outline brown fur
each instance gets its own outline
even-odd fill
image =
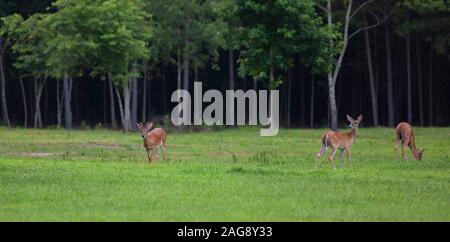
[[[146,148],[149,161],[149,163],[153,163],[151,162],[156,158],[153,156],[157,155],[157,148],[160,148],[163,158],[164,161],[165,159],[166,141],[167,134],[165,130],[161,128],[156,128],[152,130],[151,129],[154,123],[148,122],[144,125],[142,123],[138,123],[137,125],[144,139],[144,147]]]
[[[350,123],[349,127],[351,128],[351,132],[344,132],[328,131],[323,134],[321,141],[321,147],[317,155],[316,163],[315,167],[317,168],[320,159],[324,152],[327,147],[330,147],[332,150],[329,156],[328,155],[328,160],[332,163],[333,169],[337,169],[334,161],[334,157],[338,149],[340,149],[340,155],[341,167],[343,164],[343,153],[345,149],[347,155],[347,159],[349,160],[350,169],[352,166],[352,162],[350,152],[350,148],[355,139],[356,138],[359,124],[362,120],[362,115],[359,115],[358,119],[355,120],[347,114],[347,118]]]
[[[407,160],[406,155],[406,149],[407,145],[409,147],[414,158],[418,160],[421,160],[424,149],[420,150],[417,149],[415,143],[415,138],[413,130],[410,124],[405,122],[402,122],[397,125],[396,130],[396,142],[394,148],[396,159],[398,159],[397,149],[399,144],[402,144],[402,158],[403,160]]]

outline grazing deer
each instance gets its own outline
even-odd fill
[[[425,149],[419,150],[417,149],[415,143],[415,137],[413,131],[413,130],[410,124],[405,122],[402,122],[397,125],[396,130],[396,142],[394,148],[396,159],[398,159],[397,149],[399,144],[402,143],[402,160],[406,160],[406,148],[408,145],[414,158],[418,160],[421,160],[424,150]]]
[[[163,160],[165,160],[166,138],[167,135],[165,130],[161,128],[156,128],[152,130],[151,129],[153,125],[153,123],[152,122],[148,122],[144,125],[141,123],[137,123],[138,128],[141,132],[142,137],[144,141],[144,147],[146,148],[148,157],[150,164],[154,159],[154,155],[153,153],[159,157],[157,149],[158,149],[159,147],[163,157]]]
[[[347,114],[347,118],[350,123],[348,128],[352,128],[350,132],[342,132],[328,131],[323,134],[321,141],[321,147],[317,155],[315,167],[316,168],[318,167],[319,161],[324,152],[328,148],[326,147],[331,147],[332,151],[328,157],[328,160],[332,163],[333,169],[337,169],[334,160],[333,160],[338,148],[340,151],[340,161],[341,161],[340,165],[343,166],[343,152],[345,149],[349,163],[351,169],[352,167],[352,162],[350,154],[350,148],[357,135],[359,125],[362,120],[363,115],[359,115],[357,120],[355,120]]]

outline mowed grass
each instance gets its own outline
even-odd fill
[[[168,159],[149,166],[140,134],[101,130],[79,131],[16,129],[0,128],[0,221],[7,221],[450,221],[450,128],[415,128],[417,147],[426,149],[422,161],[399,162],[393,158],[394,130],[385,128],[360,128],[359,136],[352,147],[353,169],[349,169],[347,159],[344,167],[332,170],[324,155],[320,169],[314,169],[315,156],[320,146],[320,137],[324,130],[284,129],[275,137],[260,137],[258,128],[242,128],[211,132],[176,134],[168,134]]]

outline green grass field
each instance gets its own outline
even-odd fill
[[[258,128],[243,128],[212,132],[177,134],[168,134],[168,159],[149,166],[140,135],[136,133],[126,133],[103,130],[79,131],[16,129],[0,128],[0,221],[450,221],[450,128],[416,128],[417,147],[426,149],[423,160],[402,162],[393,159],[394,130],[384,128],[360,128],[358,138],[352,147],[353,169],[349,169],[347,159],[344,167],[332,170],[324,155],[320,169],[314,169],[315,156],[320,146],[320,137],[324,130],[283,129],[277,137],[260,137]]]

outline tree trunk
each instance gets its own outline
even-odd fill
[[[122,91],[123,99],[116,85],[115,89],[116,94],[118,101],[120,114],[121,118],[122,128],[124,132],[127,132],[131,130],[131,100],[131,91],[130,84],[131,86],[131,81],[126,82],[128,83],[123,83]]]
[[[337,129],[337,109],[335,91],[335,85],[332,80],[331,73],[330,73],[328,78],[329,90],[330,113],[331,125],[331,129],[336,131]]]
[[[412,99],[411,92],[412,94],[411,81],[411,66],[410,47],[410,38],[409,33],[408,31],[406,38],[406,54],[407,82],[407,120],[411,125],[412,121]],[[409,10],[407,13],[407,23],[409,23]]]
[[[34,128],[42,128],[42,116],[40,107],[40,103],[42,95],[42,92],[46,82],[47,78],[48,77],[44,77],[43,81],[36,77],[34,80],[35,82],[35,105],[34,124]]]
[[[27,101],[26,94],[22,78],[22,76],[19,77],[20,88],[21,86],[22,98],[24,110],[24,127],[27,128],[28,124],[28,118]]]
[[[146,116],[147,104],[147,65],[145,65],[144,68],[143,84],[143,88],[142,107],[142,117],[141,121],[145,123],[147,118]]]
[[[177,90],[180,90],[181,88],[182,69],[181,62],[181,52],[180,48],[178,48],[177,63]]]
[[[302,127],[305,127],[306,125],[306,99],[305,88],[306,76],[304,68],[300,68],[301,73],[300,74],[300,98],[300,104],[299,102],[300,110],[300,122]]]
[[[183,89],[187,91],[189,91],[189,60],[186,55],[184,56],[183,57]],[[185,130],[185,125],[182,125],[181,128],[181,130]],[[186,112],[188,110],[183,110],[183,112]],[[183,114],[183,116],[185,115],[187,114]]]
[[[121,122],[123,130],[125,130],[125,122],[124,115],[125,117],[124,113],[124,109],[122,104],[123,102],[122,103],[122,98],[119,91],[117,86],[114,86],[114,89],[118,100],[120,116],[121,118]]]
[[[1,92],[2,110],[2,114],[3,122],[9,127],[11,127],[10,121],[9,119],[7,106],[6,99],[6,81],[4,71],[4,61],[3,57],[4,51],[1,50],[3,48],[1,44],[1,38],[0,40],[0,74],[1,88],[0,86]]]
[[[57,109],[57,126],[58,128],[61,127],[62,121],[63,101],[64,100],[62,96],[61,97],[60,84],[60,79],[57,79],[56,82],[56,87]]]
[[[310,125],[309,123],[310,128],[313,128],[314,126],[314,94],[315,78],[314,74],[311,74],[311,91],[310,108]]]
[[[185,56],[184,55],[183,62],[183,89],[189,91],[189,59]]]
[[[137,124],[136,124],[138,120],[137,118],[138,116],[138,81],[136,77],[133,77],[131,81],[131,91],[130,89],[131,95],[131,119],[130,123],[131,127],[131,130],[137,130]]]
[[[115,113],[115,105],[114,90],[113,77],[111,73],[108,73],[109,90],[110,98],[110,104],[111,126],[113,129],[117,129],[118,127],[118,126]]]
[[[124,112],[124,122],[123,127],[124,131],[130,131],[132,130],[131,119],[131,112],[130,108],[131,108],[130,102],[131,96],[131,92],[130,88],[131,82],[130,80],[129,82],[123,85],[123,92]]]
[[[385,44],[386,54],[387,76],[387,95],[388,117],[388,126],[390,127],[394,127],[394,107],[393,90],[393,86],[392,61],[392,54],[390,42],[390,36],[389,23],[386,23],[384,28],[385,32]]]
[[[234,52],[231,48],[228,52],[229,71],[229,90],[234,90],[235,88],[234,71]]]
[[[38,121],[40,118],[40,107],[39,103],[40,101],[40,97],[38,97],[39,81],[37,77],[34,77],[33,81],[33,85],[34,103],[35,108],[33,109],[35,110],[33,118],[33,127],[35,128],[39,128],[38,125],[39,122]]]
[[[373,124],[376,128],[377,127],[379,126],[378,113],[378,100],[377,91],[375,83],[375,79],[373,71],[372,58],[370,42],[369,34],[367,29],[364,31],[365,33],[366,54],[369,76],[370,90],[371,96],[372,112],[373,120]]]
[[[152,94],[151,96],[152,90],[152,84],[151,80],[149,76],[147,76],[147,109],[146,113],[149,119],[151,117],[152,113]],[[163,92],[163,97],[166,97],[164,91]]]
[[[44,85],[44,89],[43,92],[45,92],[45,103],[44,114],[42,120],[43,124],[42,125],[46,124],[47,123],[48,123],[48,94],[48,85]]]
[[[182,71],[181,54],[181,49],[182,48],[178,47],[177,60],[177,90],[181,90],[182,80]],[[182,126],[178,126],[177,129],[179,132],[183,130],[183,128]],[[178,96],[177,100],[180,101],[180,96]]]
[[[423,89],[422,70],[421,62],[420,47],[420,39],[418,34],[416,34],[416,43],[417,63],[418,86],[419,102],[419,120],[420,126],[424,126],[424,119],[423,100]]]
[[[107,95],[108,83],[109,82],[105,81],[103,83],[103,101],[103,110],[102,108],[103,119],[102,124],[106,124],[107,122]]]
[[[166,113],[167,111],[167,94],[166,96],[167,91],[167,87],[166,70],[166,66],[164,66],[163,69],[163,77],[162,90],[163,94],[162,97],[163,109],[163,113]]]
[[[269,70],[269,88],[267,89],[272,89],[272,87],[274,80],[274,66],[271,62]],[[272,99],[269,91],[268,99],[269,111],[269,115],[267,116],[271,117],[272,115]],[[269,52],[270,51],[270,60],[272,63],[273,59],[273,48],[271,45]]]
[[[194,68],[194,81],[197,82],[198,82],[198,68],[196,65]]]
[[[336,103],[335,86],[338,75],[342,64],[343,58],[345,54],[348,42],[348,32],[350,20],[352,5],[353,1],[349,0],[347,8],[345,22],[344,26],[343,45],[341,50],[333,72],[331,70],[328,74],[329,94],[330,109],[331,121],[331,130],[337,130],[337,122],[338,112]],[[332,17],[331,0],[328,0],[327,3],[328,17],[327,15],[328,24],[331,29],[332,25]],[[331,46],[333,44],[330,42]]]
[[[291,74],[291,70],[289,70],[288,73],[288,79],[287,102],[287,126],[290,127],[291,127],[291,93],[292,85]]]
[[[65,128],[67,129],[71,129],[73,126],[72,117],[71,100],[71,96],[72,82],[68,76],[69,75],[65,74],[63,80],[63,85],[64,105],[64,112]]]
[[[428,101],[429,107],[429,126],[433,126],[434,122],[433,117],[434,113],[433,112],[433,48],[434,47],[430,46],[430,50],[429,59],[430,57],[429,64],[429,78],[428,82],[429,84],[428,93],[429,103]]]

